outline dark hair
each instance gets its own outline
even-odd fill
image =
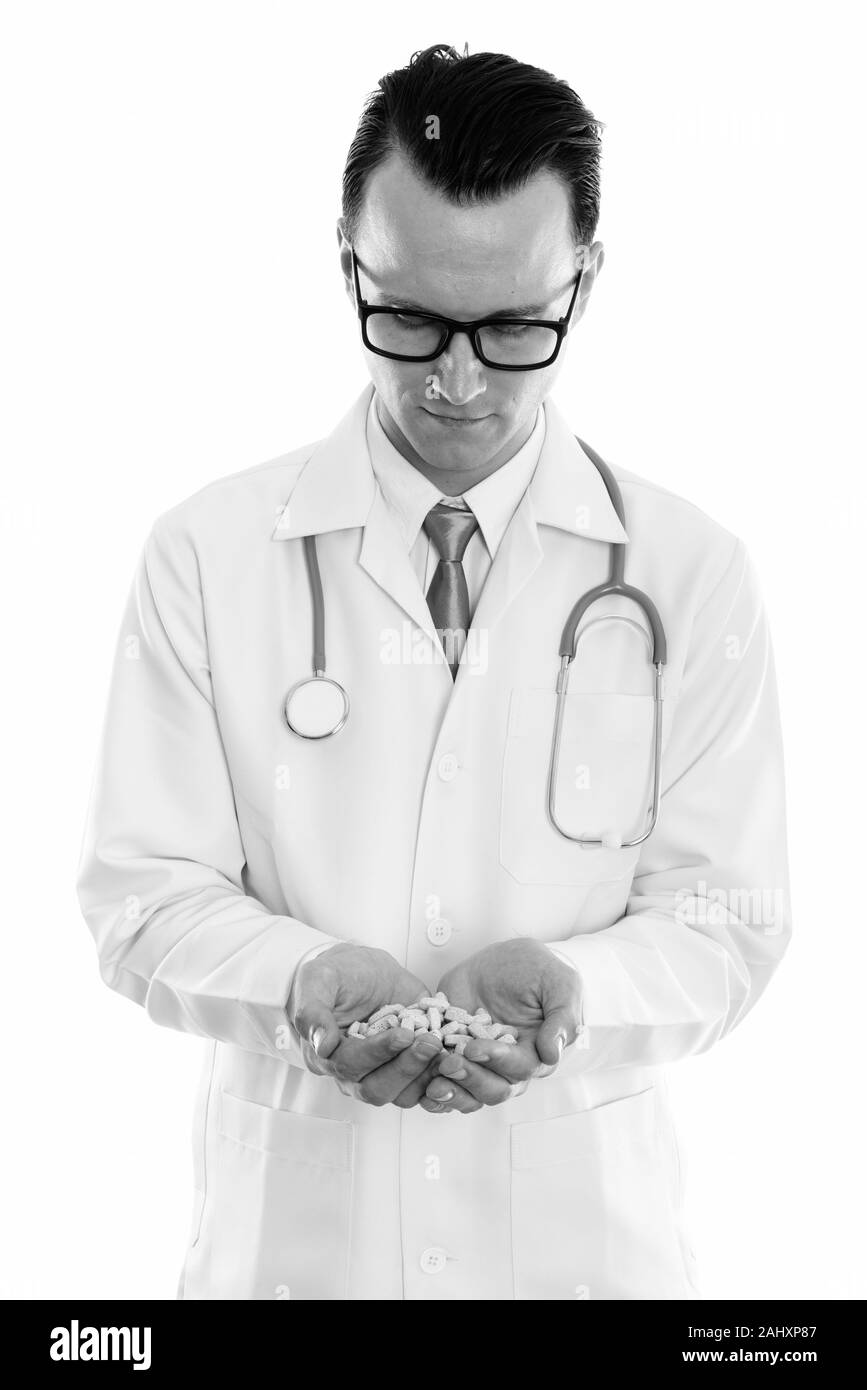
[[[414,54],[408,66],[386,74],[368,99],[348,153],[343,179],[343,214],[350,242],[356,235],[367,176],[393,152],[402,151],[414,172],[454,203],[467,204],[494,199],[518,190],[536,173],[546,169],[561,177],[569,190],[574,229],[579,241],[591,243],[599,219],[599,174],[602,126],[567,84],[543,70],[498,53],[458,54],[452,46],[436,45]],[[438,118],[437,138],[430,138],[432,116]]]

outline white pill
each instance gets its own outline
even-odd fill
[[[491,1025],[474,1021],[469,1024],[469,1032],[473,1038],[480,1039],[493,1040],[494,1034]]]
[[[412,1008],[403,1012],[399,1017],[400,1023],[416,1027],[428,1028],[428,1022],[426,1013],[419,1009]]]
[[[389,1004],[372,1013],[367,1021],[369,1023],[373,1023],[378,1021],[382,1018],[391,1015],[397,1015],[403,1011],[403,1006],[399,1004]]]

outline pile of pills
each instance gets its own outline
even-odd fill
[[[396,1004],[386,1005],[377,1010],[365,1021],[354,1021],[348,1028],[348,1036],[362,1038],[399,1026],[417,1034],[426,1033],[440,1039],[444,1047],[449,1048],[460,1054],[473,1038],[493,1040],[508,1044],[517,1044],[517,1039],[504,1024],[495,1023],[487,1012],[481,1009],[472,1013],[451,1004],[441,991],[433,996],[422,996],[412,1005]]]

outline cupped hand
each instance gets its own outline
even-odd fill
[[[373,1106],[393,1103],[404,1109],[421,1102],[427,1084],[435,1075],[442,1047],[435,1037],[414,1039],[413,1033],[399,1026],[365,1038],[348,1037],[344,1031],[352,1021],[364,1019],[387,1003],[411,1003],[429,991],[424,982],[400,965],[387,951],[339,942],[297,970],[287,1008],[289,1020],[299,1036],[304,1063],[312,1073],[332,1076],[341,1091]]]
[[[447,1052],[439,1059],[438,1074],[427,1085],[421,1107],[435,1113],[453,1110],[468,1113],[489,1105],[501,1104],[526,1090],[531,1079],[549,1075],[556,1069],[564,1049],[576,1039],[581,1024],[580,979],[577,972],[556,957],[544,944],[530,938],[519,938],[488,946],[453,968],[438,982],[451,1003],[472,1012],[484,1008],[496,1022],[505,1024],[518,1040],[516,1044],[473,1038],[461,1056]]]

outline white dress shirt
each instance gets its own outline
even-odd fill
[[[444,496],[435,485],[398,452],[385,433],[377,412],[377,396],[374,391],[367,416],[366,434],[373,470],[388,507],[403,537],[420,585],[426,595],[440,557],[434,544],[423,530],[423,522],[431,508],[440,502],[460,506],[461,499]],[[494,557],[516,509],[533,476],[545,437],[544,407],[540,407],[532,432],[522,447],[496,471],[466,491],[461,497],[477,517],[479,527],[469,541],[463,560],[472,616]]]

